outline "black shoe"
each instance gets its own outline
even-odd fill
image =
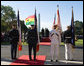
[[[58,60],[55,61],[58,62]]]
[[[11,58],[13,60],[16,58]]]
[[[34,59],[35,62],[37,59]]]
[[[14,60],[14,58],[11,59]]]
[[[32,61],[32,59],[28,59],[31,61]]]
[[[17,60],[17,58],[14,58],[14,60]]]
[[[13,58],[11,59],[14,61],[17,59]]]
[[[53,60],[50,61],[53,62]]]

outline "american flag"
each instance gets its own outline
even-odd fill
[[[60,19],[59,8],[57,10],[57,24],[59,27],[61,33],[62,31],[62,29]]]
[[[71,34],[72,34],[71,39],[71,43],[74,47],[75,45],[75,36],[74,25],[74,19],[73,10],[73,6],[72,8],[72,14],[71,25]]]
[[[19,11],[18,9],[17,21],[17,26],[19,33],[19,42],[21,46],[21,26],[19,18]],[[18,50],[20,51],[19,48]]]
[[[35,11],[35,28],[37,32],[38,40],[38,44],[36,48],[36,52],[40,51],[39,50],[39,42],[40,44],[39,33],[37,23],[36,11],[36,8]]]

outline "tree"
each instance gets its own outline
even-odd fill
[[[49,31],[46,27],[45,30],[45,37],[49,37]]]
[[[5,21],[5,22],[14,21],[12,20],[16,18],[15,12],[12,7],[8,6],[5,6],[1,5],[1,19]]]
[[[76,22],[75,20],[75,35],[83,35],[83,22],[77,20]]]
[[[6,28],[8,27],[6,22],[2,21],[4,22],[1,22],[1,32],[4,32],[8,30]]]
[[[24,21],[20,21],[21,25],[21,28],[22,32],[26,33],[28,30],[29,29],[25,26]]]
[[[42,27],[41,34],[43,38],[44,36],[44,29]]]
[[[11,30],[10,29],[10,23],[8,22],[12,22],[13,24],[13,20],[16,19],[15,11],[14,11],[12,7],[8,6],[1,5],[1,31],[4,32]]]
[[[21,32],[22,32],[26,33],[28,30],[29,29],[25,26],[24,21],[21,21],[20,19],[21,28]],[[17,25],[17,20],[14,20],[8,24],[10,25],[10,28],[13,28],[11,27],[12,25],[13,24]]]

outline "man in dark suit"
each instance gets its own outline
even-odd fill
[[[37,32],[35,28],[35,25],[31,25],[31,28],[28,32],[27,37],[27,41],[29,49],[29,59],[32,60],[31,55],[32,49],[33,47],[34,55],[34,62],[36,59],[36,48],[38,40]]]
[[[67,26],[67,29],[63,34],[65,46],[65,59],[68,60],[73,60],[73,53],[72,52],[73,46],[71,42],[71,35],[72,37],[71,28],[70,26]]]
[[[14,23],[12,26],[12,30],[10,30],[9,34],[11,46],[11,57],[12,59],[16,59],[17,50],[17,46],[19,39],[19,33],[17,29],[16,30],[16,25]]]

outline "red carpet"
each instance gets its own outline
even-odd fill
[[[51,45],[51,43],[49,42],[40,42],[40,45]]]
[[[42,37],[41,40],[41,42],[50,42],[50,41],[49,37]]]
[[[22,56],[17,59],[17,60],[10,64],[11,65],[44,65],[45,59],[46,61],[46,56],[44,55],[37,55],[36,58],[37,60],[36,61],[32,60],[32,61],[29,60],[29,56],[27,55],[22,55]],[[33,59],[33,56],[32,57]]]

